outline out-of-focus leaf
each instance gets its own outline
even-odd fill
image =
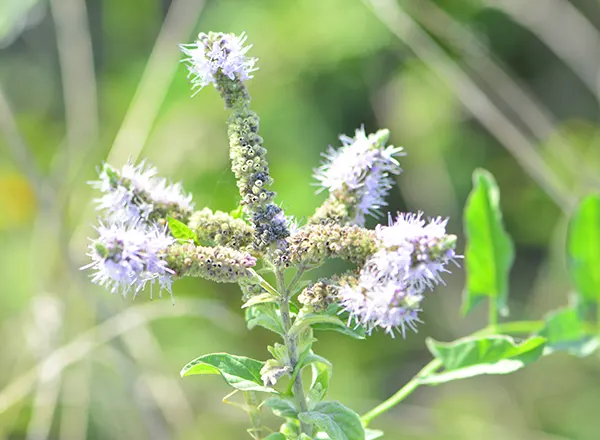
[[[585,302],[600,302],[600,196],[594,194],[586,197],[580,202],[569,224],[568,241],[568,258],[570,274],[577,292]]]
[[[245,357],[233,355],[226,353],[215,353],[201,356],[184,366],[180,374],[183,377],[193,375],[209,375],[220,374],[230,386],[239,390],[246,391],[259,391],[271,393],[277,393],[273,388],[264,386],[261,378],[260,371],[264,365],[264,362]]]
[[[508,275],[514,259],[514,246],[511,239],[504,230],[500,208],[500,195],[498,187],[492,174],[485,170],[479,169],[473,173],[473,189],[470,193],[464,213],[467,242],[465,253],[467,280],[464,296],[463,307],[463,313],[468,313],[485,298],[494,301],[500,314],[507,315],[508,311],[506,303],[508,286]]]
[[[498,335],[479,337],[467,337],[448,343],[442,343],[429,338],[426,342],[428,348],[433,355],[442,362],[444,368],[443,372],[424,377],[420,382],[428,384],[438,384],[460,379],[468,378],[484,374],[505,374],[513,372],[535,361],[542,355],[546,340],[544,337],[535,336],[518,345],[510,336]]]
[[[276,432],[268,435],[264,440],[287,440],[286,436],[284,434],[277,432]]]
[[[365,440],[375,440],[380,438],[384,436],[384,432],[380,430],[366,429],[365,430]]]
[[[190,242],[198,243],[198,239],[196,233],[186,225],[180,221],[169,216],[168,215],[167,220],[168,226],[172,236],[180,242],[186,243],[192,241]]]
[[[573,355],[580,357],[584,357],[593,353],[598,347],[598,339],[596,335],[587,331],[584,324],[581,320],[577,310],[570,308],[564,308],[551,313],[545,319],[545,327],[538,334],[547,339],[546,347],[543,354],[550,354],[557,351],[565,351]]]

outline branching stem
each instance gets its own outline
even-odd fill
[[[290,330],[292,323],[290,312],[290,291],[289,286],[286,286],[283,274],[279,269],[276,273],[277,281],[277,287],[280,293],[281,300],[279,301],[282,324],[284,331],[284,343],[288,350],[288,355],[290,359],[290,367],[294,370],[296,370],[299,358],[298,347],[298,342],[296,337],[290,334]],[[292,388],[295,402],[299,412],[306,412],[308,409],[303,383],[302,376],[299,372],[295,377]],[[312,426],[301,421],[301,432],[311,436],[312,430]],[[299,278],[298,274],[300,269],[295,278]]]

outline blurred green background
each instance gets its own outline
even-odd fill
[[[423,210],[428,216],[450,216],[449,231],[458,234],[463,248],[461,211],[471,186],[471,172],[477,167],[487,167],[498,178],[507,228],[518,246],[511,282],[510,305],[513,318],[540,318],[546,311],[567,303],[570,289],[564,264],[565,221],[577,197],[600,187],[600,29],[600,8],[597,0],[329,0],[276,1],[272,0],[0,0],[0,439],[243,439],[248,422],[243,412],[220,401],[230,390],[218,376],[179,379],[178,371],[191,358],[218,350],[266,360],[274,335],[260,329],[246,332],[236,287],[185,279],[174,284],[175,300],[122,299],[94,286],[78,268],[86,263],[87,236],[94,236],[93,192],[87,184],[103,159],[119,166],[128,159],[147,158],[172,180],[182,180],[198,206],[231,211],[237,205],[237,190],[229,169],[225,111],[216,91],[208,87],[192,99],[177,43],[190,42],[199,31],[247,31],[260,67],[249,87],[261,124],[279,203],[299,220],[309,216],[326,195],[315,195],[311,174],[325,148],[364,123],[368,132],[389,127],[393,144],[405,146],[404,171],[389,198],[390,211]],[[437,387],[422,388],[394,410],[372,423],[391,439],[477,439],[600,440],[600,363],[597,356],[581,360],[558,354],[509,376],[481,377]],[[484,309],[463,320],[459,312],[464,272],[456,268],[446,287],[428,296],[419,333],[393,339],[380,332],[361,342],[336,334],[317,334],[316,350],[335,364],[330,396],[363,413],[394,392],[429,360],[424,338],[449,341],[486,325]],[[333,265],[320,269],[315,277],[341,268]],[[265,416],[273,428],[280,420]]]

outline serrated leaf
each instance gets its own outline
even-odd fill
[[[264,362],[245,357],[232,355],[227,353],[214,353],[201,356],[184,366],[180,374],[183,377],[194,375],[209,375],[220,374],[230,386],[239,390],[246,391],[259,391],[271,393],[278,393],[272,388],[264,386],[261,378],[260,371],[264,365]]]
[[[593,333],[588,332],[577,311],[571,308],[564,308],[551,313],[545,319],[545,326],[538,334],[547,339],[546,347],[543,354],[547,355],[559,351],[565,351],[570,354],[580,357],[584,357],[593,353],[598,347],[598,337]]]
[[[365,432],[358,415],[353,411],[336,401],[330,401],[326,402],[322,402],[316,405],[313,411],[304,412],[299,414],[299,417],[302,422],[314,425],[320,430],[325,432],[329,436],[331,440],[365,440]]]
[[[582,200],[577,207],[570,221],[568,231],[568,259],[570,275],[577,292],[585,302],[600,302],[600,195],[589,195]]]
[[[442,363],[444,368],[443,372],[427,376],[421,379],[421,383],[430,384],[438,384],[485,374],[506,374],[517,370],[535,361],[542,355],[546,342],[545,338],[537,336],[518,344],[511,337],[502,335],[491,335],[491,336],[463,338],[450,343],[442,343],[429,338],[425,341],[429,350]]]
[[[198,239],[196,233],[186,225],[180,221],[169,216],[167,216],[167,221],[170,232],[172,236],[180,242],[186,243],[190,241],[198,244]]]
[[[486,297],[494,301],[500,314],[508,315],[507,303],[508,278],[509,272],[514,260],[514,244],[504,229],[500,207],[500,195],[498,187],[492,174],[485,170],[479,169],[474,172],[473,179],[474,187],[470,194],[466,204],[464,216],[467,241],[465,253],[467,281],[464,296],[462,309],[464,314],[470,311]]]
[[[270,408],[275,415],[279,417],[285,418],[289,418],[298,419],[298,413],[293,403],[288,399],[277,397],[272,397],[264,401],[264,405]]]
[[[269,303],[259,304],[245,309],[245,317],[248,329],[250,330],[257,326],[260,326],[283,336],[284,332],[277,314],[277,311],[273,304]]]

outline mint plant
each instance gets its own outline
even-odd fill
[[[388,214],[387,224],[378,224],[374,230],[364,228],[366,216],[380,216],[395,177],[401,172],[399,160],[404,149],[388,145],[389,132],[383,129],[369,135],[362,126],[353,137],[341,136],[341,147],[328,149],[314,175],[322,191],[328,191],[329,196],[307,221],[294,220],[276,203],[263,140],[259,134],[259,117],[250,107],[250,95],[246,86],[256,69],[257,58],[249,57],[245,34],[202,33],[194,43],[182,46],[194,94],[211,84],[217,89],[231,113],[228,124],[230,158],[240,195],[239,207],[229,213],[196,208],[183,187],[158,176],[156,169],[145,163],[117,168],[105,163],[93,185],[102,195],[95,201],[102,216],[89,250],[92,281],[124,296],[147,289],[173,293],[173,282],[185,276],[239,284],[248,329],[261,326],[275,333],[278,341],[268,348],[271,358],[264,361],[225,353],[204,354],[182,367],[181,376],[220,374],[228,385],[243,395],[251,426],[247,431],[253,439],[285,440],[308,439],[359,440],[381,438],[383,432],[367,428],[373,420],[402,401],[420,386],[438,384],[485,374],[510,374],[552,352],[563,350],[579,356],[591,354],[598,346],[597,324],[589,319],[589,311],[600,300],[600,197],[592,195],[584,200],[575,213],[570,228],[568,254],[576,292],[572,304],[537,321],[501,321],[507,317],[508,276],[514,257],[513,243],[504,229],[499,203],[499,191],[492,175],[483,169],[474,172],[474,187],[465,209],[467,283],[463,309],[465,315],[484,301],[489,306],[489,325],[475,334],[450,342],[426,341],[434,359],[392,397],[361,416],[341,403],[328,399],[327,393],[333,370],[332,362],[314,351],[315,332],[331,330],[353,338],[364,339],[374,331],[405,337],[417,329],[426,294],[444,283],[443,275],[464,258],[455,251],[457,236],[446,233],[447,218],[425,218],[423,213]],[[349,261],[354,269],[319,279],[310,279],[309,272],[335,257]],[[266,427],[260,415],[266,407],[283,420],[280,427]]]

